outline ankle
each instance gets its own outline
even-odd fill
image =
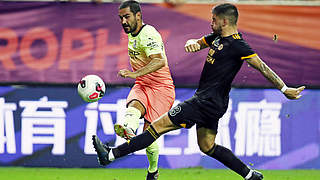
[[[113,153],[113,149],[111,149],[108,156],[108,160],[110,161],[114,161],[115,159],[115,157]]]
[[[251,178],[252,177],[253,171],[254,170],[250,169],[249,173],[246,175],[245,180],[247,180]]]

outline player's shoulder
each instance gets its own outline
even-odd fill
[[[153,32],[158,32],[156,28],[154,26],[147,24],[145,24],[145,27],[144,27],[146,31]]]
[[[241,33],[237,33],[232,35],[229,37],[229,40],[233,41],[232,42],[232,44],[236,45],[243,46],[248,44],[245,39],[244,40]]]
[[[146,26],[145,24],[141,32],[142,37],[145,37],[156,36],[160,35],[156,28],[151,25],[146,24]]]
[[[230,41],[234,44],[240,44],[245,43],[245,40],[243,38],[241,33],[236,33],[234,34],[233,34],[227,38],[229,41]]]
[[[234,40],[242,40],[242,34],[240,33],[234,33],[236,34],[232,34],[230,38],[232,38]]]
[[[232,42],[231,43],[234,51],[235,50],[237,52],[248,52],[248,51],[253,54],[252,49],[250,46],[242,36],[240,33],[235,33],[237,34],[234,34],[230,37],[228,38],[232,39]]]

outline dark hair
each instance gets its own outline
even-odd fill
[[[125,1],[120,4],[119,9],[123,9],[129,7],[130,7],[130,11],[134,14],[138,13],[136,12],[141,12],[141,8],[139,2],[138,2],[134,0],[127,0],[129,1]]]
[[[235,5],[228,3],[224,3],[216,6],[212,9],[212,13],[217,15],[219,17],[225,17],[229,19],[230,24],[235,25],[237,24],[238,16],[238,11]]]

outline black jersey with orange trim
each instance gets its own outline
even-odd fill
[[[238,71],[239,71],[242,65],[244,60],[251,57],[256,55],[255,53],[242,37],[243,36],[239,33],[226,37],[222,37],[212,34],[208,34],[201,39],[210,47],[203,70],[201,76],[198,88],[196,92],[196,95],[203,99],[211,99],[217,106],[221,111],[225,111],[227,109],[229,94],[231,88],[231,84]]]

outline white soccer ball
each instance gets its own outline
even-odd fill
[[[89,102],[95,102],[99,100],[104,96],[106,88],[104,81],[98,76],[96,75],[88,75],[84,77],[83,77],[78,84],[78,93],[79,95],[84,101]]]

